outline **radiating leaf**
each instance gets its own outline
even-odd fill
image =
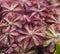
[[[45,47],[49,45],[53,40],[54,39],[50,39],[50,40],[45,41],[43,46]]]
[[[53,34],[50,33],[46,31],[45,32],[48,36],[53,37]]]

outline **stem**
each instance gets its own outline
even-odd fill
[[[9,34],[7,37],[8,37],[9,46],[11,46],[10,38]]]

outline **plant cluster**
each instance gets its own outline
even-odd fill
[[[8,54],[54,54],[54,53],[56,49],[56,43],[60,43],[60,20],[59,16],[56,12],[57,9],[56,6],[55,6],[51,4],[51,0],[0,0],[0,53],[3,54],[1,53]]]

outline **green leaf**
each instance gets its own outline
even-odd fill
[[[60,44],[56,44],[56,54],[60,54]]]

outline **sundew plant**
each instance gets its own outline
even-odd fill
[[[56,11],[57,11],[58,7],[57,9],[56,5],[54,5],[50,2],[53,0],[0,0],[0,54],[60,54],[60,18]]]

